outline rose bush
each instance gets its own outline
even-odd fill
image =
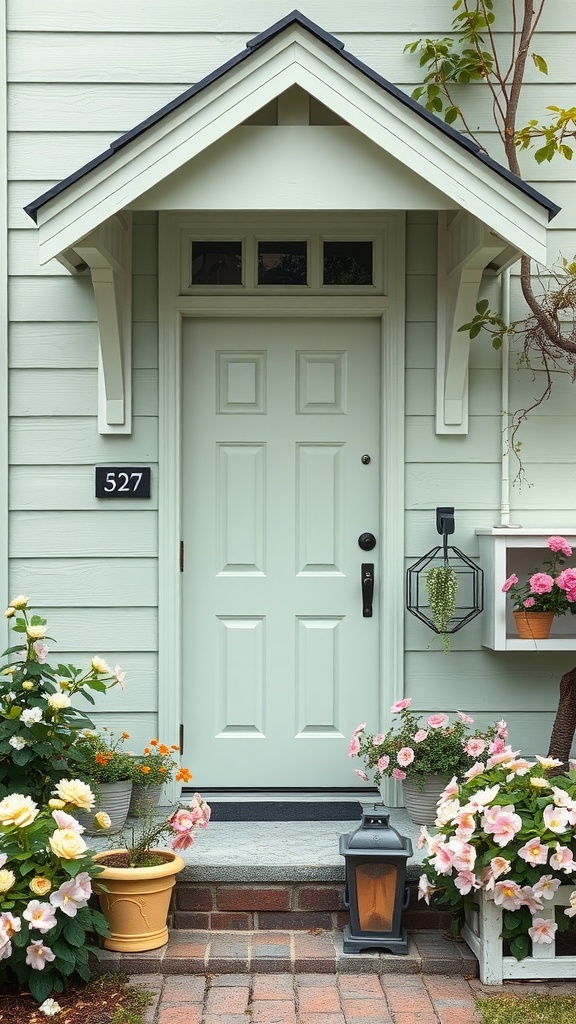
[[[550,776],[562,763],[556,759],[541,757],[529,762],[497,736],[485,752],[488,757],[472,765],[460,779],[453,777],[439,800],[436,821],[439,831],[432,836],[423,826],[419,845],[428,847],[418,897],[449,906],[454,916],[454,930],[461,931],[467,906],[474,901],[474,893],[482,889],[503,911],[503,937],[516,959],[529,955],[530,943],[551,943],[558,930],[569,928],[569,918],[576,915],[576,891],[572,894],[570,907],[563,912],[557,908],[555,921],[544,920],[539,913],[561,884],[573,883],[576,866],[576,774],[573,761],[569,773]]]
[[[349,756],[362,758],[365,769],[357,769],[356,774],[366,782],[372,778],[377,787],[383,777],[391,777],[401,781],[405,779],[413,780],[422,788],[430,775],[440,775],[447,779],[466,770],[506,724],[500,723],[483,731],[469,732],[474,719],[462,712],[457,712],[457,718],[451,722],[447,713],[434,713],[422,722],[410,710],[411,698],[405,698],[392,705],[390,712],[393,717],[393,724],[387,732],[373,735],[365,731],[366,722],[357,727],[350,741]]]
[[[157,841],[168,838],[174,851],[180,851],[188,848],[194,843],[194,834],[197,828],[207,828],[211,814],[211,808],[202,798],[199,793],[195,793],[188,803],[178,803],[172,810],[169,816],[158,816],[152,811],[128,826],[121,832],[121,843],[126,851],[126,867],[145,867],[164,862],[164,858],[154,853],[152,847]],[[114,837],[114,846],[118,845],[118,838]],[[95,824],[100,825],[96,814]]]
[[[28,794],[41,801],[47,798],[55,782],[66,774],[77,775],[78,756],[74,742],[80,730],[93,726],[92,722],[73,705],[73,698],[78,694],[94,705],[91,691],[104,693],[112,686],[124,684],[124,674],[119,666],[112,671],[101,658],[95,657],[86,673],[71,665],[59,664],[53,669],[47,661],[49,652],[46,619],[34,614],[27,597],[20,595],[14,599],[4,613],[13,623],[13,630],[22,641],[3,652],[8,661],[0,671],[0,797],[11,792]]]
[[[13,793],[0,800],[0,985],[16,977],[19,985],[26,985],[40,1003],[54,992],[60,992],[76,977],[86,981],[90,978],[89,953],[98,951],[91,944],[94,933],[108,935],[105,917],[88,905],[92,890],[92,880],[102,869],[94,863],[82,835],[83,829],[71,812],[80,807],[93,806],[94,798],[88,787],[79,780],[61,779],[47,808],[41,808],[28,794]]]

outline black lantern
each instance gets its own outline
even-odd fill
[[[376,805],[363,811],[361,825],[353,832],[340,836],[340,853],[346,861],[346,890],[345,897],[350,913],[350,924],[344,927],[344,952],[358,952],[372,948],[381,948],[395,954],[408,954],[407,932],[401,926],[401,915],[407,904],[407,892],[405,888],[406,861],[412,854],[412,842],[389,825],[389,814],[383,810],[383,805]]]

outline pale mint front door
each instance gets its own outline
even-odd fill
[[[379,727],[379,549],[361,551],[357,538],[366,531],[378,535],[380,479],[380,320],[363,318],[190,319],[183,322],[183,538],[184,542],[182,679],[185,740],[183,763],[193,768],[195,785],[201,787],[347,787],[357,782],[347,751],[350,733],[361,720]],[[374,615],[363,616],[361,563],[375,564]]]

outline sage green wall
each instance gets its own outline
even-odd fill
[[[478,557],[479,552],[475,529],[496,526],[500,521],[501,380],[500,357],[486,336],[473,341],[470,370],[470,430],[468,436],[434,434],[436,323],[436,214],[412,212],[407,215],[406,414],[406,548],[407,566],[441,542],[435,528],[435,508],[444,505],[456,507],[456,532],[451,541],[468,555]],[[406,613],[406,693],[419,711],[467,711],[483,724],[504,717],[510,725],[511,741],[526,753],[546,753],[557,700],[559,677],[576,662],[576,654],[492,652],[480,646],[480,617],[453,636],[450,655],[445,655],[439,639],[413,616]],[[527,485],[511,490],[512,522],[524,526],[574,527],[575,471],[572,446],[557,439],[576,435],[573,384],[560,382],[553,401],[537,413],[522,433]],[[517,369],[515,353],[510,356],[510,410],[526,402],[535,389],[531,371]],[[493,304],[500,301],[499,284],[486,289]]]
[[[158,420],[157,215],[146,213],[134,217],[133,314],[133,436],[97,434],[97,330],[90,281],[68,277],[49,284],[65,284],[73,301],[49,301],[42,312],[51,319],[39,322],[37,307],[14,309],[9,341],[10,377],[10,536],[9,597],[24,592],[48,619],[49,633],[58,643],[51,646],[50,662],[69,661],[82,667],[95,653],[126,670],[127,681],[124,693],[116,686],[106,698],[97,697],[95,720],[131,733],[130,747],[137,751],[157,733],[157,476]],[[143,464],[152,466],[152,500],[98,500],[94,496],[94,467],[98,464]]]

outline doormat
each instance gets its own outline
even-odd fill
[[[220,801],[216,799],[209,802],[212,810],[211,820],[215,822],[273,821],[360,821],[362,810],[360,802],[354,801]]]

